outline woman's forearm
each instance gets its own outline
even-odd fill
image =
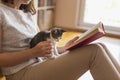
[[[0,53],[0,67],[4,67],[13,66],[19,64],[32,58],[34,58],[34,54],[33,56],[34,50],[30,49],[27,50],[18,52],[16,52],[8,53],[10,52]]]
[[[10,52],[12,53],[8,52],[0,53],[0,67],[13,66],[19,64],[28,60],[32,58],[39,57],[44,57],[42,56],[46,57],[50,55],[51,55],[52,47],[52,42],[48,41],[43,41],[45,42],[41,42],[34,47],[23,51],[17,52]]]

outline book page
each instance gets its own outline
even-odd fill
[[[105,34],[104,28],[102,27],[104,27],[102,23],[100,21],[98,24],[87,31],[80,36],[80,38],[71,45],[68,47],[68,51],[71,47],[77,46],[75,45],[79,46],[88,44],[88,43],[93,41],[101,37]],[[84,42],[84,43],[83,44],[83,42]]]

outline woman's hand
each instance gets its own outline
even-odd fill
[[[80,36],[77,36],[75,37],[69,41],[62,47],[58,47],[58,52],[61,53],[65,52],[69,46],[75,42],[79,37]]]
[[[51,41],[45,41],[38,43],[33,49],[32,47],[33,51],[33,56],[36,57],[50,57],[52,54],[53,49],[53,45]]]

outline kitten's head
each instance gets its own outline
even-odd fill
[[[53,38],[57,40],[60,40],[62,36],[63,33],[66,32],[66,31],[60,28],[54,28],[50,31],[52,32],[50,33],[52,37]]]

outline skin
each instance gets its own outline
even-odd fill
[[[39,57],[44,57],[51,56],[51,53],[53,49],[53,45],[52,42],[48,41],[45,41],[41,42],[38,44],[33,48],[17,52],[6,52],[0,53],[0,67],[8,67],[16,65],[28,60],[32,58]],[[14,0],[14,4],[12,5],[6,5],[15,9],[19,9],[20,5],[23,4],[27,4],[32,0]],[[78,37],[76,37],[74,38],[68,42],[65,46],[61,47],[58,47],[58,52],[60,53],[64,53],[62,52],[66,51],[67,47],[72,44],[72,43],[78,39]],[[1,28],[1,23],[0,26]],[[11,53],[13,54],[10,54]]]

